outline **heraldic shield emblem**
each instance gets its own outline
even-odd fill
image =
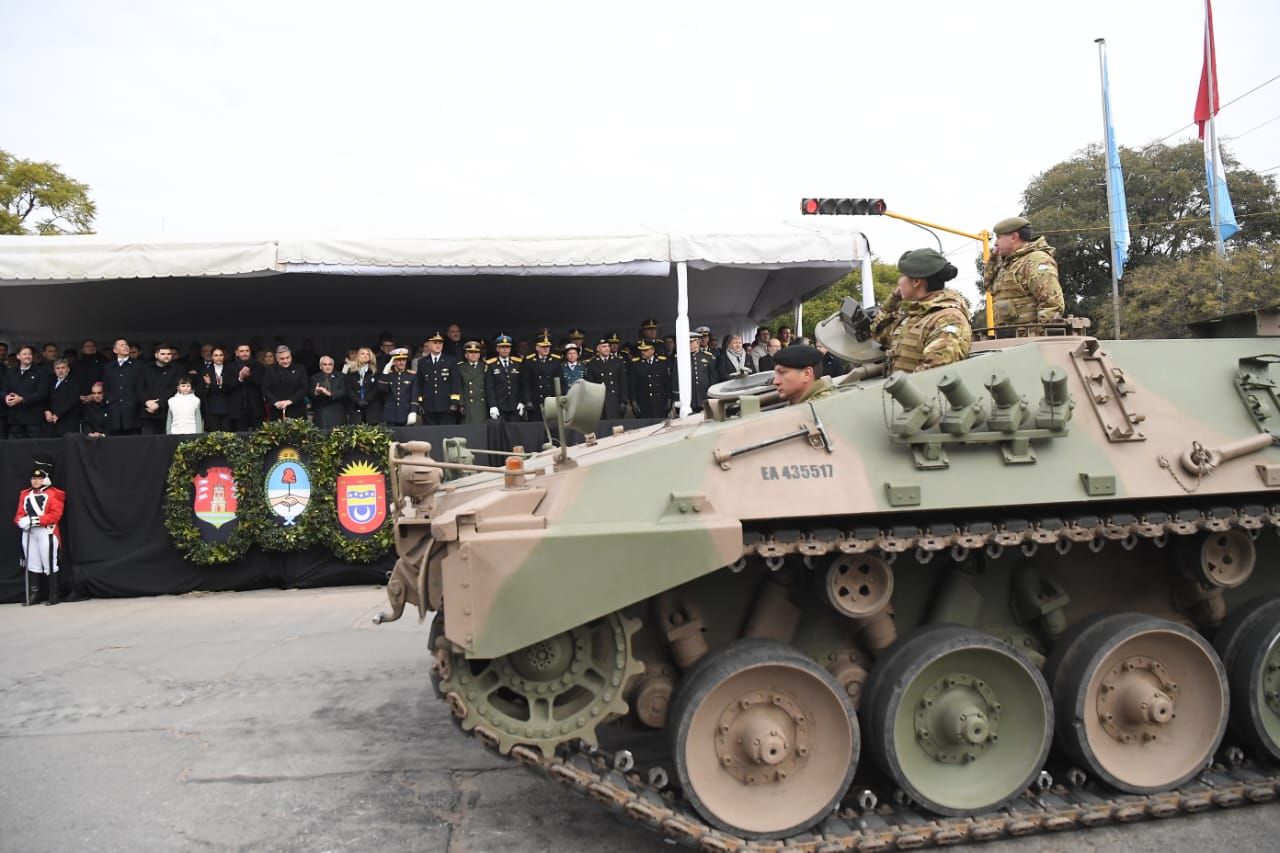
[[[268,506],[285,527],[294,526],[310,502],[311,486],[309,476],[296,449],[289,447],[279,449],[275,464],[268,470],[266,478],[266,493]]]
[[[203,474],[197,473],[193,479],[194,491],[193,510],[197,518],[217,529],[236,519],[237,504],[236,487],[231,468],[225,465],[210,465]]]
[[[354,461],[343,468],[336,482],[336,499],[338,520],[342,527],[351,534],[358,535],[369,534],[377,530],[386,519],[386,494],[385,475],[371,463],[364,461]]]

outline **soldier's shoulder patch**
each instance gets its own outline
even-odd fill
[[[491,357],[486,359],[485,360],[485,364],[490,365],[497,363],[498,360],[497,357]]]
[[[552,355],[551,353],[551,358],[555,360],[561,360],[562,358],[563,357],[558,354],[553,353]]]
[[[522,363],[523,359],[521,356],[512,356],[510,360],[513,363],[518,363],[516,364]]]
[[[1037,271],[1045,271],[1050,269],[1052,267],[1046,263],[1042,263],[1037,266]]]
[[[634,363],[639,362],[642,360],[638,357],[633,357],[629,360]]]
[[[956,324],[948,324],[943,326],[939,330],[940,332],[949,334],[958,335],[960,330]]]

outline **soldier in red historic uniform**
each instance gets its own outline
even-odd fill
[[[65,492],[52,486],[49,476],[52,470],[51,460],[38,459],[31,476],[31,486],[20,493],[14,521],[24,532],[21,539],[27,595],[26,605],[37,603],[42,597],[41,575],[47,576],[47,595],[44,602],[49,605],[59,603],[59,592],[57,578],[59,552],[61,537],[59,523],[65,507]]]

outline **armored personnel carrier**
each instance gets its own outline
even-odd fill
[[[395,445],[391,453],[399,559],[387,588],[393,620],[410,604],[431,623],[432,683],[465,734],[632,819],[692,846],[721,850],[758,847],[818,850],[905,848],[1175,815],[1275,798],[1280,780],[1280,370],[1267,340],[1101,341],[1072,331],[977,341],[968,360],[945,368],[885,376],[848,306],[817,329],[820,341],[858,366],[832,381],[835,394],[798,405],[781,405],[765,374],[720,385],[702,414],[598,437],[599,388],[582,382],[543,407],[559,446],[492,466],[433,460],[424,442]]]

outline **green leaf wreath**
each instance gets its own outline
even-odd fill
[[[327,540],[324,527],[330,523],[324,511],[322,500],[325,491],[332,492],[333,478],[320,475],[318,462],[324,440],[320,431],[306,419],[297,418],[292,420],[268,421],[256,430],[249,442],[250,453],[257,461],[257,476],[252,486],[259,498],[254,505],[254,515],[246,520],[253,531],[255,541],[266,551],[297,551]],[[269,453],[280,447],[293,447],[300,453],[312,482],[309,502],[295,524],[287,527],[280,524],[265,499],[265,461]]]
[[[255,541],[253,525],[245,522],[261,511],[262,491],[255,486],[260,480],[260,458],[252,454],[247,443],[233,433],[213,432],[179,444],[175,451],[168,473],[165,497],[165,525],[177,549],[190,561],[200,565],[222,565],[238,561]],[[236,485],[237,511],[237,526],[225,542],[213,543],[204,540],[197,525],[193,505],[193,481],[201,462],[218,457],[226,459],[231,468]]]
[[[387,428],[376,425],[353,425],[334,427],[317,454],[313,468],[313,482],[323,484],[323,491],[314,509],[323,531],[327,544],[338,558],[349,563],[371,563],[382,557],[391,549],[393,542],[393,513],[388,512],[382,525],[371,537],[353,538],[344,535],[337,515],[336,496],[334,486],[344,464],[344,457],[354,452],[364,453],[379,461],[379,466],[385,473],[392,434]],[[317,493],[313,491],[312,501],[317,502]],[[390,495],[388,476],[388,500]]]

